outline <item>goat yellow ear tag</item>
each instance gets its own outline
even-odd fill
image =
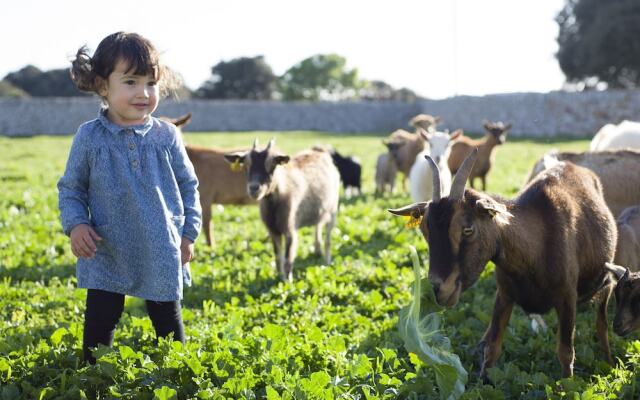
[[[405,225],[405,227],[411,229],[411,228],[415,228],[419,226],[422,220],[422,215],[417,216],[415,215],[410,215],[412,216],[408,216],[408,220]]]
[[[242,166],[239,159],[237,159],[232,163],[231,162],[230,167],[231,171],[236,172],[238,172],[242,170]]]

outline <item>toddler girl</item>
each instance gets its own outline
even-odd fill
[[[201,217],[197,188],[198,184],[193,167],[186,154],[181,136],[173,125],[153,117],[160,96],[176,86],[177,81],[169,69],[159,63],[157,51],[148,40],[135,33],[117,32],[103,39],[91,58],[85,46],[79,49],[72,63],[72,78],[79,89],[96,93],[103,99],[103,107],[97,118],[81,125],[75,135],[64,174],[58,183],[59,201],[63,230],[70,237],[72,253],[77,257],[77,282],[79,287],[88,289],[84,324],[83,353],[85,360],[95,363],[90,351],[100,343],[108,346],[112,344],[116,325],[123,311],[125,294],[144,299],[157,336],[173,335],[174,340],[185,342],[180,301],[183,289],[183,271],[193,256],[194,242],[200,229]]]

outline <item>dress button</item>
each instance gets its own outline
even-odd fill
[[[138,160],[134,159],[132,162],[132,164],[134,167],[138,165]]]
[[[130,150],[134,150],[135,148],[135,147],[134,143],[129,143],[129,148]]]

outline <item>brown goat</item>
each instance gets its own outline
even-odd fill
[[[230,153],[225,155],[225,160],[231,164],[238,163],[245,165],[247,178],[247,191],[252,198],[260,202],[260,214],[272,240],[276,258],[276,266],[283,280],[292,281],[292,271],[297,249],[297,229],[304,226],[316,226],[315,247],[316,253],[321,253],[321,228],[325,227],[324,257],[327,265],[331,263],[331,230],[335,224],[338,207],[340,184],[340,175],[329,153],[318,149],[301,152],[292,159],[273,149],[273,138],[263,151],[256,150],[257,139],[250,151]]]
[[[397,168],[403,174],[403,188],[406,188],[406,180],[409,175],[412,166],[418,153],[419,153],[424,149],[425,145],[424,139],[421,135],[417,135],[400,129],[393,132],[388,139],[383,141],[383,143],[388,149],[389,153]]]
[[[204,147],[192,145],[185,146],[189,158],[193,165],[199,182],[199,191],[203,222],[202,226],[207,244],[212,247],[216,245],[213,230],[213,225],[211,221],[213,204],[230,205],[241,205],[255,203],[246,192],[246,177],[243,170],[233,171],[223,157],[228,152],[249,150],[247,149],[227,149]],[[158,118],[171,123],[180,129],[191,121],[193,114],[189,113],[180,117],[174,118],[163,116]]]
[[[246,151],[246,148],[230,149],[214,148],[186,145],[187,154],[193,165],[199,182],[199,191],[203,222],[202,227],[208,245],[214,247],[215,243],[213,232],[213,225],[211,221],[212,211],[212,204],[232,205],[242,205],[256,203],[247,192],[247,179],[243,168],[234,171],[225,160],[224,154],[236,151]]]
[[[620,265],[608,264],[608,268],[615,274],[618,279],[615,289],[616,306],[613,327],[614,332],[620,336],[625,336],[640,329],[640,272],[631,272],[626,268]]]
[[[427,114],[418,114],[409,121],[410,126],[417,130],[420,129],[428,130],[436,128],[438,123],[441,121],[440,117]]]
[[[495,154],[492,152],[495,146],[503,144],[506,139],[507,132],[513,125],[500,122],[493,123],[485,122],[483,126],[486,132],[485,137],[476,140],[463,136],[453,145],[448,162],[449,168],[452,174],[455,174],[461,166],[463,161],[473,150],[474,148],[478,148],[478,158],[469,177],[469,182],[472,188],[475,188],[474,183],[475,178],[480,178],[482,183],[482,190],[486,192],[486,176],[491,168]]]
[[[617,220],[618,238],[614,263],[628,268],[632,271],[640,271],[640,206],[634,206],[625,209],[620,215]]]
[[[624,150],[616,151],[588,152],[581,153],[567,152],[549,152],[544,157],[537,161],[527,181],[530,181],[547,166],[552,165],[560,161],[568,161],[592,170],[600,179],[603,187],[605,201],[616,218],[625,208],[640,204],[640,155],[640,151]]]
[[[587,300],[598,294],[596,327],[600,344],[607,361],[612,362],[607,335],[606,307],[612,288],[611,276],[605,266],[613,260],[616,240],[616,224],[603,199],[601,185],[596,175],[588,169],[569,163],[560,163],[533,180],[515,199],[508,201],[466,188],[465,183],[472,170],[478,151],[473,151],[456,174],[449,197],[441,197],[440,190],[434,190],[433,201],[416,203],[389,212],[421,219],[420,228],[429,245],[429,279],[434,289],[436,299],[441,305],[452,306],[458,302],[460,294],[476,282],[488,261],[494,261],[497,290],[491,322],[481,342],[484,352],[480,376],[487,380],[487,370],[494,366],[500,353],[505,332],[514,304],[518,304],[527,313],[543,314],[554,308],[557,312],[559,324],[559,340],[557,352],[564,377],[573,375],[574,335],[577,303]],[[433,188],[440,188],[439,174],[434,173]],[[428,157],[435,172],[438,166]]]

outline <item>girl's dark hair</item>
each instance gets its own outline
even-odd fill
[[[83,46],[78,50],[75,57],[72,61],[71,78],[79,89],[85,91],[99,93],[101,86],[107,81],[109,76],[114,70],[118,62],[122,61],[127,64],[128,68],[127,72],[136,75],[144,75],[151,74],[158,80],[161,95],[165,96],[179,88],[181,84],[180,77],[167,67],[160,64],[158,52],[149,40],[136,33],[116,32],[104,38],[98,46],[92,58],[87,47]]]

